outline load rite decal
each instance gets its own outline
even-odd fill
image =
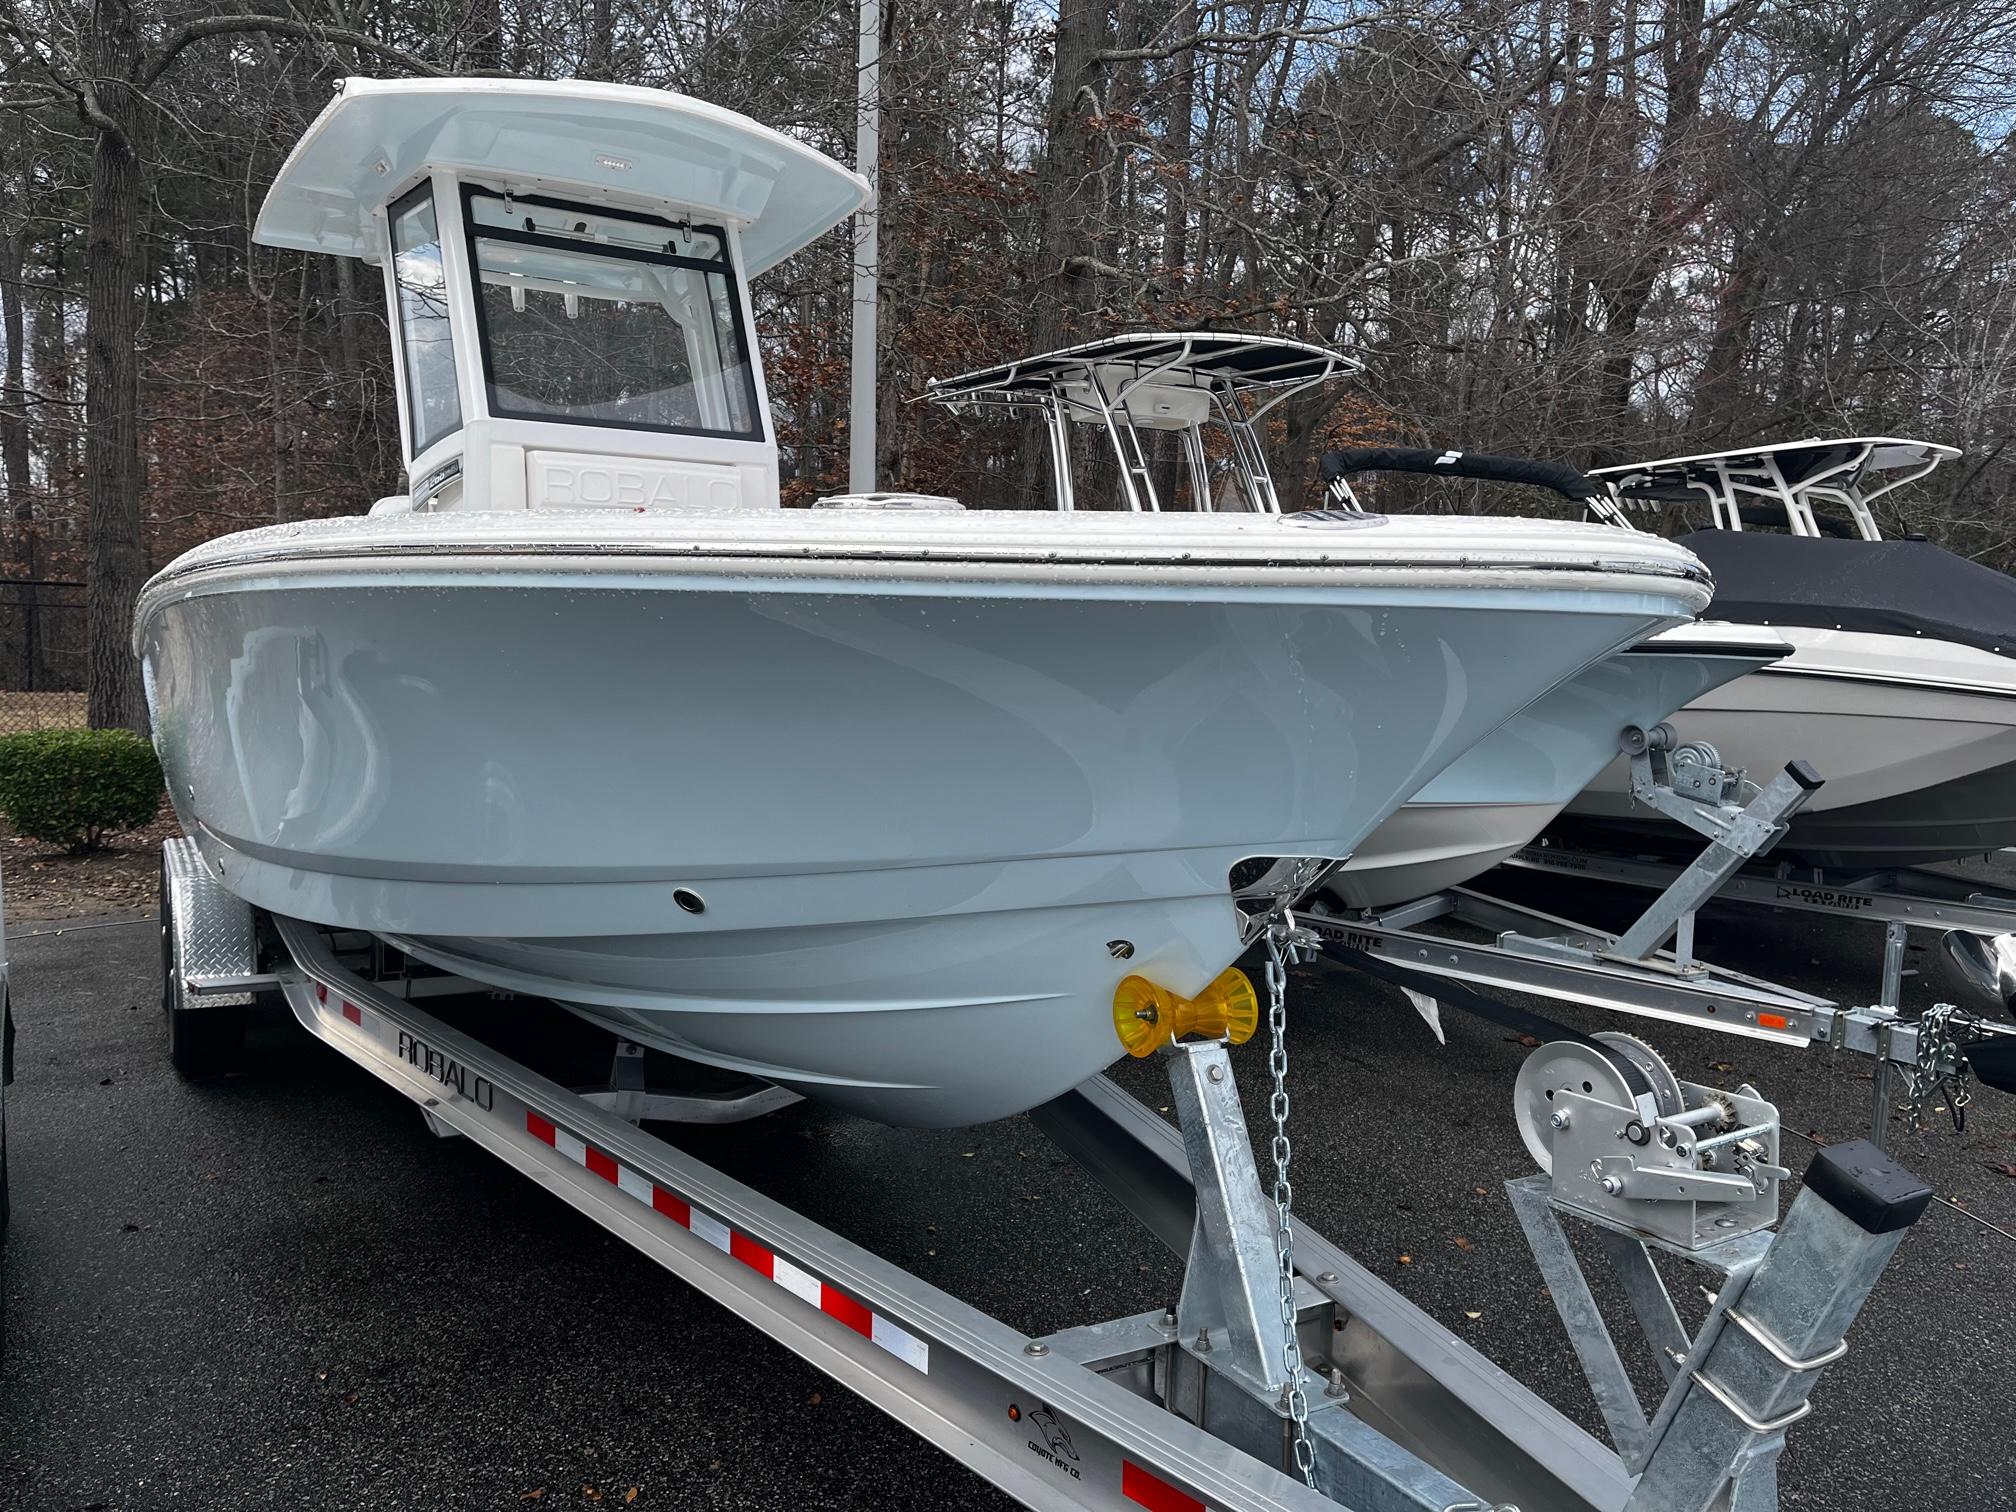
[[[1876,900],[1868,896],[1826,887],[1781,883],[1776,884],[1774,896],[1777,900],[1799,902],[1846,911],[1866,911],[1874,907]]]

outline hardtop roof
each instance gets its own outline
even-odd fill
[[[350,256],[378,255],[374,211],[425,168],[454,169],[490,178],[522,193],[570,191],[643,207],[666,203],[738,224],[747,273],[772,267],[857,211],[872,195],[868,181],[811,147],[733,111],[669,91],[592,81],[444,78],[350,79],[305,132],[273,180],[253,234],[264,245]]]

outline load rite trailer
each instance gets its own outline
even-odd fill
[[[410,1098],[438,1132],[469,1138],[1030,1507],[1169,1512],[1353,1509],[1357,1512],[1670,1512],[1774,1508],[1776,1457],[1891,1254],[1931,1193],[1867,1143],[1822,1150],[1781,1221],[1777,1112],[1748,1086],[1729,1092],[1683,1083],[1644,1045],[1573,1035],[1542,1048],[1522,1071],[1514,1105],[1544,1172],[1509,1184],[1514,1203],[1611,1432],[1608,1444],[1583,1431],[1304,1224],[1262,1188],[1225,1042],[1179,1041],[1161,1047],[1180,1128],[1097,1077],[1036,1112],[1035,1120],[1070,1157],[1188,1262],[1170,1308],[1035,1337],[1009,1327],[640,1129],[639,1117],[751,1117],[779,1098],[741,1088],[708,1109],[640,1083],[641,1060],[617,1046],[608,1088],[575,1090],[502,1053],[449,1019],[471,983],[410,971],[373,940],[252,912],[211,878],[187,841],[164,851],[164,999],[178,1062],[191,1075],[220,1068],[242,1016],[276,994],[308,1031]],[[1592,1229],[1665,1373],[1661,1400],[1640,1403],[1567,1234]],[[1652,1259],[1661,1252],[1696,1266],[1714,1299],[1700,1327],[1685,1329]],[[1283,960],[1312,941],[1285,914],[1268,929],[1273,1062],[1285,1060]]]

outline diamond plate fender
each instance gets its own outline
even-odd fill
[[[176,1011],[253,1003],[252,985],[268,979],[260,970],[253,908],[224,887],[206,868],[194,843],[183,837],[163,843],[164,906],[169,919],[172,1005]]]

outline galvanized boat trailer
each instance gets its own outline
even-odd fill
[[[1761,789],[1721,766],[1711,747],[1679,743],[1670,727],[1622,732],[1621,745],[1631,762],[1633,797],[1704,835],[1704,850],[1690,863],[1607,856],[1542,842],[1504,864],[1653,890],[1657,895],[1623,932],[1613,935],[1501,896],[1456,887],[1410,903],[1376,910],[1304,912],[1299,921],[1319,936],[1327,960],[1385,978],[1401,987],[1437,1030],[1443,1001],[1493,1016],[1475,991],[1524,993],[1786,1045],[1856,1051],[1876,1059],[1869,1139],[1886,1145],[1897,1075],[1906,1078],[1909,1123],[1916,1128],[1938,1094],[1964,1098],[1969,1069],[2007,1090],[2016,1064],[2016,1026],[1938,1002],[1911,1019],[1904,1016],[1906,926],[1942,929],[1956,974],[1974,979],[1974,994],[2016,1012],[2015,980],[1998,993],[1991,984],[1999,962],[1980,938],[2016,930],[2016,900],[1934,872],[1895,872],[1822,884],[1801,880],[1792,866],[1771,867],[1766,855],[1823,779],[1803,763],[1794,763]],[[1712,902],[1752,902],[1886,923],[1881,979],[1872,1005],[1846,1005],[1704,961],[1694,953],[1697,911]]]
[[[1824,915],[1856,923],[1884,925],[1885,948],[1880,1002],[1896,1005],[1909,930],[1932,932],[1936,956],[1949,980],[1974,1001],[2016,1016],[2016,893],[1926,868],[1890,868],[1851,872],[1810,867],[1760,856],[1733,872],[1716,888],[1711,901]],[[1582,848],[1545,839],[1507,859],[1507,868],[1668,893],[1681,884],[1686,869],[1667,859]]]
[[[1600,1443],[1263,1193],[1226,1044],[1182,1041],[1163,1048],[1178,1127],[1099,1076],[1035,1112],[1034,1122],[1188,1264],[1170,1308],[1032,1337],[989,1317],[635,1126],[635,1115],[669,1109],[638,1084],[590,1095],[561,1085],[422,1008],[431,995],[482,991],[451,977],[390,971],[376,942],[254,912],[211,878],[186,840],[164,848],[164,999],[179,1066],[200,1073],[256,1000],[278,995],[305,1029],[413,1100],[436,1133],[468,1137],[1030,1507],[1173,1511],[1354,1508],[1356,1512],[1766,1512],[1777,1505],[1775,1462],[1823,1369],[1845,1351],[1847,1329],[1930,1191],[1864,1142],[1822,1151],[1780,1224],[1777,1112],[1747,1087],[1728,1093],[1679,1083],[1650,1050],[1573,1041],[1535,1053],[1518,1088],[1527,1140],[1552,1171],[1507,1185],[1614,1441]],[[1566,1234],[1577,1224],[1594,1232],[1666,1384],[1647,1412]],[[1655,1257],[1705,1271],[1712,1300],[1701,1323],[1685,1327]],[[764,1111],[742,1099],[720,1117]],[[1277,937],[1307,943],[1284,918]]]

